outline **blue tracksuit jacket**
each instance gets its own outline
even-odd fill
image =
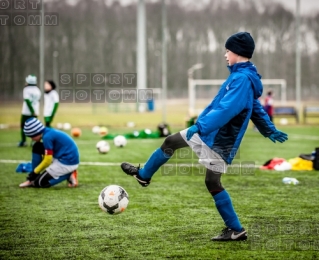
[[[250,118],[263,136],[267,137],[276,130],[275,127],[264,110],[258,99],[262,95],[263,87],[260,80],[261,76],[259,75],[255,66],[250,62],[237,63],[229,67],[230,75],[220,88],[219,92],[211,103],[204,110],[199,116],[196,124],[199,130],[199,136],[206,145],[216,152],[230,165],[236,154],[248,125]]]
[[[69,165],[74,165],[79,164],[79,154],[77,146],[73,139],[70,136],[63,132],[55,129],[46,127],[43,133],[43,134],[42,138],[44,147],[46,151],[50,151],[55,159],[58,159],[62,164]]]

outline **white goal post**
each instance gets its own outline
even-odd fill
[[[135,112],[136,110],[140,112],[144,112],[147,111],[148,101],[152,101],[154,103],[153,107],[157,103],[158,108],[163,106],[163,93],[161,88],[147,88],[145,89],[127,89],[121,90],[119,89],[115,91],[120,91],[121,99],[122,97],[121,102],[107,102],[108,107],[109,111],[114,112]],[[139,98],[144,101],[142,102],[136,102]],[[138,91],[142,91],[141,95]],[[129,92],[122,92],[126,90]]]
[[[195,79],[189,78],[188,81],[188,87],[189,107],[189,111],[195,112],[196,94],[196,87],[202,85],[208,85],[221,86],[225,81],[226,80],[216,79]],[[287,100],[287,95],[286,91],[287,83],[285,79],[263,79],[261,80],[263,85],[267,85],[280,86],[280,100],[281,106],[285,104]],[[212,96],[211,99],[213,98]]]

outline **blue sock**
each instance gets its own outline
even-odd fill
[[[145,164],[144,167],[139,170],[139,174],[141,178],[145,179],[149,179],[152,178],[152,177],[158,169],[170,159],[170,156],[164,153],[161,149],[162,148],[158,148],[158,149],[154,151],[152,155],[150,156],[148,160]]]
[[[213,197],[215,201],[215,204],[221,216],[224,221],[226,226],[238,232],[241,231],[242,227],[240,222],[234,209],[229,195],[226,190],[223,190],[223,191],[219,193],[214,196]]]
[[[42,161],[42,155],[37,153],[32,153],[32,162],[31,160],[32,166],[32,172]]]
[[[50,185],[53,186],[61,182],[70,178],[70,175],[73,173],[70,173],[59,177],[56,179],[52,178],[54,179],[49,180]]]

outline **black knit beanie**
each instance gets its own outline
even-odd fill
[[[225,44],[226,49],[230,50],[234,53],[247,58],[251,58],[253,54],[255,46],[255,45],[254,41],[249,32],[240,32],[230,36],[227,40]]]

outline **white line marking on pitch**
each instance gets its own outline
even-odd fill
[[[121,164],[122,163],[117,163],[101,162],[80,162],[80,165],[88,165],[105,166],[120,166]],[[5,160],[1,159],[0,162],[1,163],[6,163],[10,164],[19,163],[24,163],[28,161],[26,160]]]
[[[101,140],[107,141],[111,143],[113,143],[113,140],[101,139],[100,140],[88,141],[83,141],[75,140],[76,144],[84,145],[89,144],[90,144],[94,147],[97,142]],[[17,145],[17,143],[2,143],[4,142],[0,143],[0,147],[16,147]],[[133,140],[140,140],[138,141],[144,143],[148,143],[155,140],[153,139],[130,139]]]
[[[122,163],[108,162],[80,162],[80,165],[91,166],[120,166],[121,164]],[[24,163],[28,161],[24,160],[6,160],[2,159],[1,158],[0,163],[6,163],[10,164],[19,163]],[[189,166],[193,164],[191,164],[177,164],[180,166]],[[173,166],[176,164],[164,164],[169,166]],[[139,164],[137,163],[131,163],[134,164]]]
[[[290,134],[289,134],[288,137],[291,140],[319,140],[319,136],[311,135]],[[86,141],[76,140],[76,143],[80,145],[91,144],[93,145],[97,142],[95,141]],[[0,143],[0,147],[12,147],[16,146],[16,143]],[[154,141],[154,139],[131,139],[134,140],[139,140],[139,142],[147,143],[150,142]],[[105,140],[111,142],[113,141],[111,140]]]
[[[120,166],[121,164],[122,163],[108,162],[80,162],[80,165],[83,166]],[[28,162],[25,160],[12,160],[0,159],[0,163],[15,164]],[[175,164],[164,164],[167,166],[176,166],[180,167],[185,166],[194,166],[194,164],[177,163]],[[255,165],[255,168],[259,168],[261,166],[259,165]],[[140,164],[138,163],[131,163],[134,164]],[[195,163],[196,165],[197,167],[198,163]]]

